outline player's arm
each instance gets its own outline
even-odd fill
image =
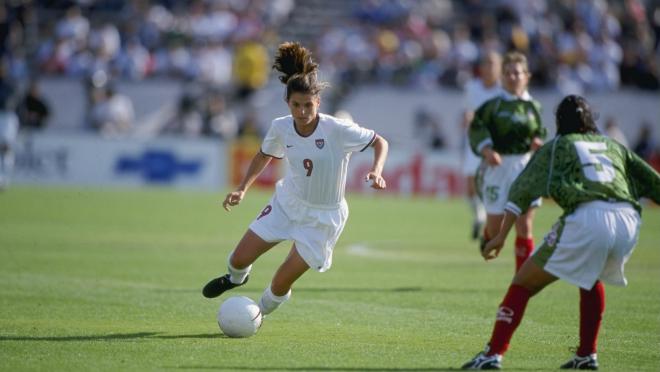
[[[468,135],[471,149],[475,154],[484,158],[489,165],[499,165],[501,162],[501,157],[493,148],[493,142],[489,131],[487,127],[489,118],[492,117],[492,101],[488,101],[478,108],[473,117],[468,130]]]
[[[386,182],[382,175],[383,168],[387,157],[389,145],[387,141],[381,136],[376,134],[375,138],[371,146],[374,148],[374,159],[372,167],[365,177],[365,181],[373,180],[371,187],[375,189],[386,189]]]
[[[547,129],[543,126],[542,122],[541,111],[541,106],[537,101],[532,102],[537,125],[536,129],[532,132],[532,139],[530,147],[531,151],[536,151],[542,146],[547,135]]]
[[[490,260],[498,257],[499,253],[503,247],[507,237],[510,231],[514,225],[516,220],[518,216],[512,212],[506,209],[504,218],[501,225],[500,232],[492,239],[488,241],[485,247],[482,252],[482,256],[483,256],[485,260]]]
[[[238,205],[243,199],[245,194],[249,188],[271,161],[272,157],[263,153],[260,150],[254,157],[251,162],[246,174],[241,182],[238,186],[235,191],[228,193],[223,203],[224,210],[230,211],[232,206]]]
[[[625,150],[627,154],[627,167],[633,180],[637,193],[639,197],[647,197],[653,200],[655,203],[660,204],[660,175],[646,162],[630,150]]]
[[[548,144],[535,153],[523,171],[515,180],[510,189],[508,197],[508,201],[505,207],[505,214],[499,234],[493,238],[487,243],[482,252],[482,256],[487,260],[496,258],[501,250],[512,227],[519,216],[527,212],[532,202],[542,196],[548,196],[548,182],[551,151],[549,147],[553,144]]]

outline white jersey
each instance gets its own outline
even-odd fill
[[[304,137],[297,132],[291,115],[274,119],[265,137],[261,147],[261,153],[280,159],[285,157],[286,165],[286,173],[283,179],[277,183],[276,193],[295,197],[303,203],[319,208],[338,208],[344,200],[344,196],[347,173],[347,168],[351,153],[355,151],[363,151],[375,140],[376,134],[373,130],[363,128],[352,122],[338,119],[329,115],[319,114],[319,122],[317,127],[311,135]]]

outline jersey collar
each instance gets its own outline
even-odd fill
[[[532,99],[531,95],[529,94],[527,90],[523,93],[521,97],[516,96],[503,89],[502,90],[502,95],[503,99],[509,101],[520,100],[527,101],[531,101]]]
[[[313,132],[312,132],[308,135],[304,135],[299,132],[295,124],[295,119],[291,115],[292,125],[293,127],[295,132],[301,137],[306,138],[312,136],[316,131],[321,124],[322,116],[320,113],[317,114],[318,120],[316,127],[315,127]]]

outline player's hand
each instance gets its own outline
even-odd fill
[[[236,190],[228,194],[227,195],[223,203],[223,208],[228,211],[232,210],[231,209],[231,206],[235,206],[239,204],[242,200],[245,194],[245,191]]]
[[[484,158],[489,166],[498,166],[502,163],[501,155],[497,152],[489,148],[485,150],[484,151]]]
[[[500,252],[503,247],[505,241],[506,240],[499,235],[487,242],[485,247],[482,252],[482,256],[483,256],[485,260],[490,260],[498,257]]]
[[[370,172],[366,175],[365,180],[365,182],[369,182],[369,180],[373,180],[372,181],[371,187],[375,189],[385,189],[386,187],[386,182],[384,178],[381,175],[374,172]]]
[[[537,150],[541,147],[543,146],[543,140],[537,137],[534,137],[530,146],[530,148],[532,151],[536,151]]]

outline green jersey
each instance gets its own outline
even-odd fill
[[[481,156],[481,150],[486,146],[492,146],[493,150],[503,155],[512,154],[522,154],[530,151],[530,146],[534,137],[545,138],[546,131],[542,124],[540,114],[540,104],[527,94],[522,99],[511,95],[505,92],[499,96],[487,101],[477,109],[469,129],[470,146],[477,155]]]
[[[641,213],[641,208],[638,200],[642,197],[648,197],[660,204],[660,175],[643,160],[622,145],[600,134],[571,134],[564,136],[558,136],[543,146],[536,152],[510,189],[506,209],[516,214],[525,213],[532,201],[539,197],[550,197],[556,201],[564,211],[564,215],[570,214],[582,203],[599,200],[610,202],[628,202]]]

